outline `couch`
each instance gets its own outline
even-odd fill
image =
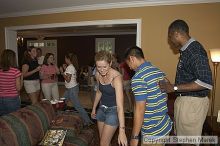
[[[54,110],[50,102],[48,101],[42,101],[42,102],[22,108],[17,111],[4,116],[0,117],[0,146],[36,146],[40,143],[48,129],[63,129],[68,131],[64,140],[63,146],[93,146],[97,145],[97,140],[95,134],[94,128],[90,127],[83,127],[83,121],[78,114],[74,113],[66,113],[58,114]]]

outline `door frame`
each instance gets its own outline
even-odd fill
[[[71,22],[58,23],[42,24],[31,25],[15,26],[5,27],[5,48],[8,49],[15,51],[17,59],[18,59],[17,40],[17,31],[21,30],[34,29],[52,28],[63,27],[67,27],[82,26],[101,25],[105,25],[124,24],[135,24],[137,25],[136,34],[136,45],[140,47],[141,47],[141,28],[142,20],[140,19],[116,19],[112,20],[103,20],[89,21]]]

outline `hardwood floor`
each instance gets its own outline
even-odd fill
[[[81,102],[82,106],[88,110],[91,110],[93,105],[92,100],[93,94],[90,88],[88,87],[80,87],[79,96],[80,104]],[[21,95],[22,107],[23,107],[27,105],[31,104],[30,99],[28,98],[26,93],[24,89],[21,91]],[[60,98],[62,98],[64,94],[65,90],[66,90],[64,85],[59,85],[59,92]],[[129,108],[127,98],[125,98],[124,101],[124,105],[125,113],[130,116],[132,114],[127,112],[126,111],[128,111],[128,106]],[[67,105],[70,107],[72,107],[71,101],[70,103],[69,101]],[[41,93],[41,97],[44,98],[42,92]]]

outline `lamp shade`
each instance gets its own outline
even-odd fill
[[[210,49],[210,53],[212,62],[220,62],[220,48],[215,48],[217,49]]]

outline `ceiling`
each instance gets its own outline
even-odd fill
[[[155,5],[169,5],[184,4],[203,3],[207,3],[220,2],[220,0],[0,0],[1,3],[0,8],[0,18],[23,16],[36,15],[41,14],[58,13],[70,11],[81,11],[88,10],[105,9],[114,8],[133,7],[138,7],[150,5],[152,6]]]
[[[23,12],[31,11],[44,10],[61,8],[68,7],[76,7],[90,5],[102,4],[113,3],[126,2],[130,2],[135,0],[15,0],[17,1],[9,0],[1,0],[0,13],[1,14],[7,14]],[[16,5],[15,3],[16,1]]]
[[[0,18],[14,17],[23,16],[36,15],[43,14],[58,13],[62,12],[79,11],[90,10],[103,9],[129,7],[137,7],[149,5],[173,5],[178,4],[205,3],[220,2],[220,0],[136,0],[138,1],[132,0],[14,0],[16,1],[10,0],[0,0],[1,3],[0,8]],[[102,34],[117,34],[132,33],[136,33],[136,25],[127,24],[125,25],[118,25],[86,26],[82,26],[63,28],[40,29],[30,30],[22,30],[18,31],[18,36],[25,37],[41,37],[69,35],[81,35]]]

